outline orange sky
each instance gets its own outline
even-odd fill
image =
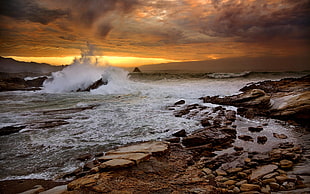
[[[113,65],[122,66],[133,66],[158,63],[184,61],[193,61],[233,57],[304,56],[310,53],[309,29],[310,23],[309,15],[310,9],[309,0],[206,0],[65,0],[5,0],[0,2],[0,55],[26,61],[46,62],[57,65],[69,63],[75,56],[79,56],[82,50],[86,48],[87,42],[94,45],[96,51],[94,55],[99,56]]]

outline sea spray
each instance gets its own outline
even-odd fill
[[[92,54],[93,53],[91,48],[88,44],[88,50],[82,52],[81,58],[74,60],[72,64],[60,71],[52,73],[52,76],[43,83],[44,91],[48,93],[63,93],[70,92],[83,91],[95,82],[101,79],[106,85],[102,86],[94,91],[94,93],[110,94],[126,92],[129,85],[128,72],[120,68],[110,66],[106,63],[107,64],[99,64],[97,58],[93,59]]]

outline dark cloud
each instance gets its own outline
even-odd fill
[[[309,38],[309,18],[310,8],[309,10],[310,0],[304,0],[297,1],[289,0],[283,0],[282,5],[278,2],[274,4],[268,1],[258,0],[250,2],[246,1],[241,1],[231,0],[227,2],[219,1],[212,1],[216,11],[214,16],[203,19],[205,22],[202,28],[202,32],[208,35],[220,37],[240,37],[246,41],[255,41],[265,39],[279,38],[283,37],[298,38]]]
[[[58,9],[52,10],[39,6],[35,1],[31,0],[4,0],[0,1],[0,15],[8,16],[19,20],[26,20],[43,24],[47,24],[57,19],[58,18],[68,15],[68,12],[63,10]]]

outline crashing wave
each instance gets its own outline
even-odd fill
[[[211,73],[207,74],[208,79],[209,78],[222,79],[229,78],[244,77],[250,74],[252,72],[248,71],[243,71],[245,72],[233,73]]]

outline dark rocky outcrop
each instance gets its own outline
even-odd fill
[[[98,80],[89,86],[85,89],[78,89],[77,92],[89,91],[95,89],[96,89],[103,85],[107,85],[108,83],[108,81],[101,78],[101,79]]]
[[[236,95],[221,98],[217,96],[208,96],[200,98],[206,103],[210,103],[235,106],[238,107],[238,114],[245,117],[250,118],[257,116],[263,116],[285,120],[292,120],[302,125],[309,126],[310,116],[310,75],[300,78],[289,78],[278,81],[265,81],[252,84],[240,89],[243,93]]]
[[[43,77],[39,77],[31,80],[26,80],[22,78],[17,77],[13,77],[5,79],[1,79],[0,82],[0,92],[5,91],[25,90],[40,90],[43,84],[43,82],[48,78],[44,76]]]
[[[25,128],[27,126],[22,125],[20,126],[10,126],[2,127],[0,130],[0,136],[7,135],[14,133],[16,133]]]

